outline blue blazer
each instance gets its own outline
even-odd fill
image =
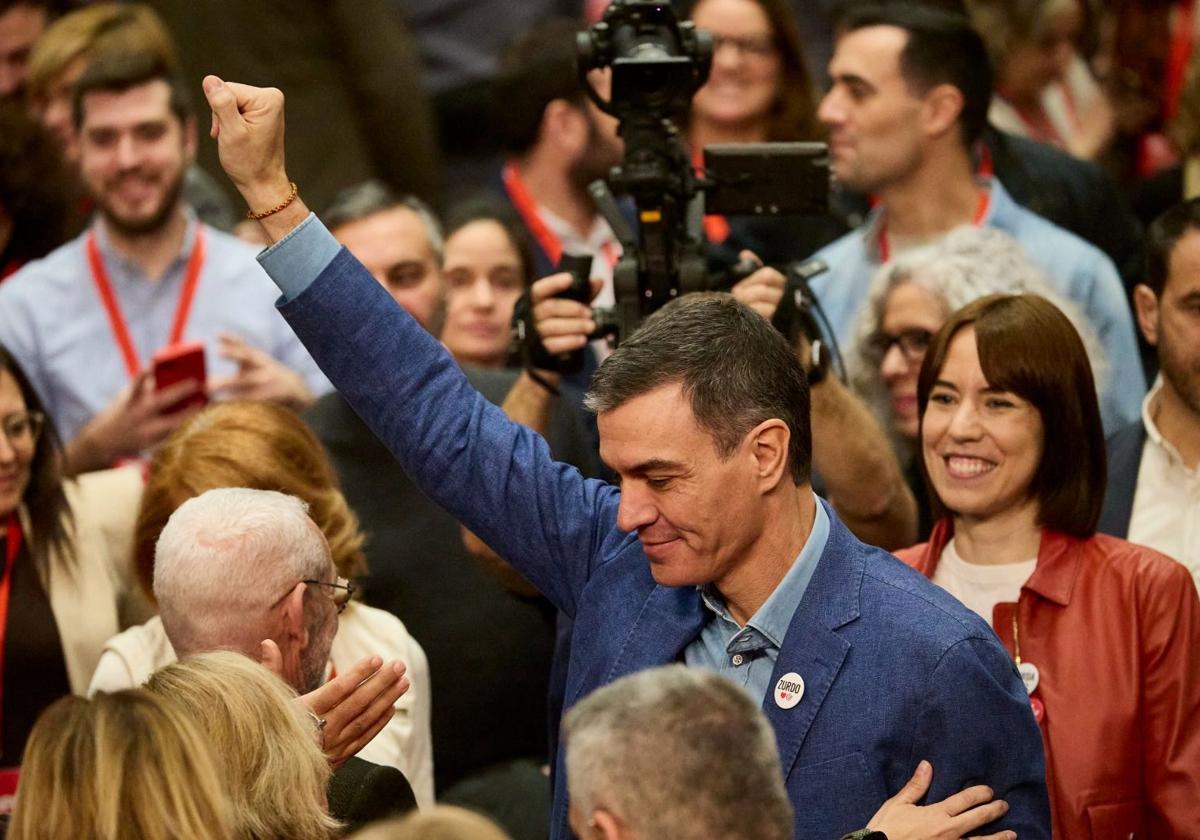
[[[615,527],[620,490],[552,459],[543,438],[518,424],[472,389],[453,360],[344,249],[305,292],[279,307],[318,363],[420,487],[513,564],[574,621],[566,687],[567,708],[593,689],[632,672],[678,660],[708,618],[696,589],[658,586],[637,538]],[[807,688],[799,705],[786,711],[767,698],[762,707],[775,730],[798,837],[822,840],[862,827],[882,802],[902,786],[921,757],[935,767],[930,801],[942,799],[968,785],[987,782],[1011,808],[988,832],[1011,827],[1023,840],[1050,837],[1041,737],[1013,664],[986,623],[892,555],[857,541],[827,508],[832,523],[828,543],[782,645],[772,682],[791,670],[802,675]],[[568,838],[562,755],[559,751],[551,837]],[[478,691],[481,704],[499,685],[442,688]]]

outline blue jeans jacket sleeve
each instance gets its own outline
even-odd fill
[[[1002,647],[979,638],[966,638],[949,648],[934,670],[927,699],[917,721],[910,767],[925,757],[933,766],[933,780],[924,802],[938,802],[973,784],[985,784],[1009,804],[1009,812],[999,821],[972,833],[985,834],[1009,828],[1021,838],[1049,838],[1050,813],[1046,784],[1043,746],[1024,688]],[[1008,681],[1000,677],[1010,673]]]
[[[511,420],[472,388],[451,356],[379,286],[362,265],[343,248],[313,282],[279,308],[328,377],[421,488],[522,573],[562,610],[573,617],[577,597],[592,571],[593,558],[615,556],[629,537],[615,529],[617,492],[604,482],[583,478],[575,468],[554,461],[543,438]]]

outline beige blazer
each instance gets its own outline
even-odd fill
[[[68,533],[76,553],[72,561],[53,550],[43,577],[62,644],[70,684],[73,693],[84,696],[106,641],[124,627],[144,620],[154,613],[137,583],[132,564],[132,540],[143,484],[140,470],[133,466],[86,474],[63,485],[74,519],[74,529]],[[23,531],[31,541],[37,538],[31,531],[27,509],[20,508]]]

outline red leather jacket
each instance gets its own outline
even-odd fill
[[[994,608],[993,625],[1006,648],[1013,654],[1013,616],[1016,609],[1022,661],[1036,664],[1041,678],[1032,696],[1043,703],[1042,727],[1054,836],[1066,840],[1123,840],[1149,838],[1200,838],[1200,599],[1185,567],[1148,548],[1100,534],[1084,541],[1046,529],[1042,535],[1035,571],[1023,587],[1017,604],[1001,603]],[[904,562],[931,578],[953,526],[945,519],[935,526],[929,542],[896,553]]]

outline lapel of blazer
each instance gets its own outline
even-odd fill
[[[1098,526],[1099,531],[1123,538],[1127,537],[1137,486],[1138,474],[1147,433],[1140,417],[1136,422],[1125,427],[1109,438],[1107,448],[1108,464],[1106,493]]]
[[[774,728],[785,778],[790,772],[813,722],[837,676],[851,646],[836,630],[859,616],[861,586],[865,562],[863,547],[840,522],[826,503],[830,524],[829,537],[812,579],[790,624],[777,660],[762,708]],[[775,686],[779,679],[791,672],[799,674],[805,683],[801,702],[791,709],[781,709],[775,700]]]
[[[565,705],[571,706],[585,693],[600,685],[604,685],[627,674],[676,661],[688,643],[698,636],[704,624],[705,617],[699,593],[692,587],[667,587],[655,585],[633,623],[627,628],[612,628],[624,636],[619,649],[611,661],[603,658],[590,664],[579,680],[575,680]]]

